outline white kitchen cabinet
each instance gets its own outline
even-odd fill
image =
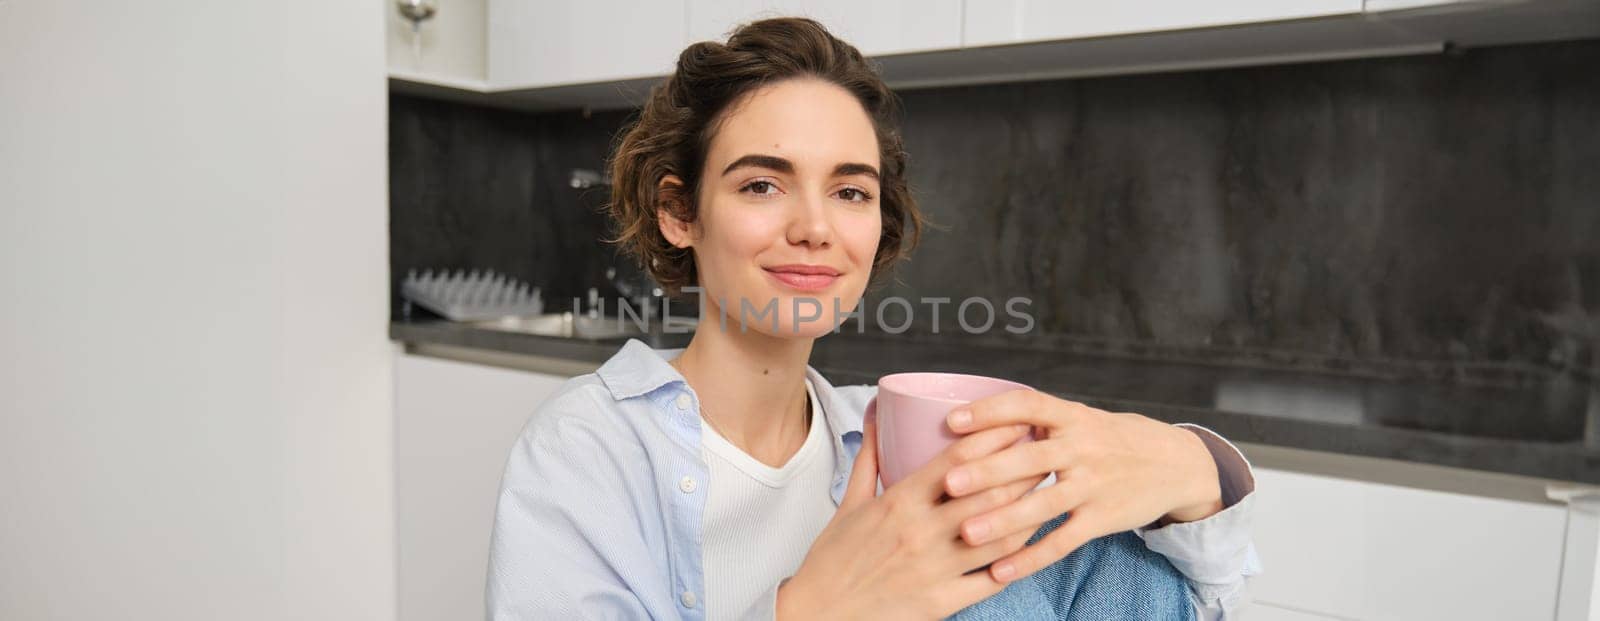
[[[390,75],[407,79],[472,88],[483,88],[487,67],[486,0],[447,0],[439,3],[437,13],[414,31],[411,22],[403,17],[390,1],[384,3],[386,18],[387,61]]]
[[[686,44],[721,39],[738,24],[775,15],[812,16],[878,61],[890,86],[901,89],[1158,72],[1440,52],[1447,41],[1468,47],[1588,38],[1600,35],[1600,2],[1585,0],[1233,0],[1205,3],[1171,0],[1088,1],[1084,0],[880,0],[592,0],[451,0],[423,30],[425,47],[419,63],[409,57],[404,21],[390,16],[390,85],[392,91],[528,110],[638,107],[656,80],[668,74]]]
[[[963,45],[969,47],[1132,34],[1362,13],[1362,0],[1227,0],[1219,2],[1196,2],[1192,0],[1000,0],[984,3],[970,0],[965,3]]]
[[[549,0],[489,0],[488,21],[488,80],[492,88],[501,90],[615,81],[669,74],[686,41],[686,8],[683,0],[658,2],[634,0],[587,0],[580,2]]]
[[[536,406],[569,378],[500,368],[408,354],[397,357],[395,368],[396,482],[399,620],[484,619],[483,603],[489,540],[500,480],[511,446]]]
[[[1251,594],[1257,603],[1250,618],[1291,619],[1327,617],[1350,619],[1549,619],[1555,615],[1567,516],[1565,505],[1504,500],[1258,468],[1256,543],[1265,571],[1252,581]]]
[[[872,56],[958,48],[961,44],[962,0],[889,0],[865,2],[858,0],[687,0],[689,41],[722,40],[738,25],[762,18],[780,16],[801,16],[816,19],[837,36],[853,44],[864,54]]]
[[[1400,10],[1406,10],[1453,5],[1469,5],[1482,2],[1484,0],[1365,0],[1364,10],[1368,12],[1378,12]]]

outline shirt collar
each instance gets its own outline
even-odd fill
[[[846,437],[853,433],[859,436],[863,430],[863,418],[860,412],[851,412],[850,405],[840,396],[831,383],[813,368],[808,365],[806,371],[822,406],[825,417],[837,436]]]
[[[602,365],[596,372],[616,400],[624,400],[647,394],[673,382],[686,382],[681,374],[667,362],[683,352],[682,348],[675,349],[653,350],[638,339],[629,339],[620,350]]]
[[[682,354],[683,348],[655,350],[636,339],[629,339],[620,350],[598,369],[596,373],[616,400],[624,400],[646,395],[670,384],[687,382],[682,375],[667,362]],[[808,365],[806,371],[820,402],[824,416],[835,436],[843,439],[853,433],[858,437],[862,431],[863,422],[860,413],[851,413],[848,405],[821,374]]]

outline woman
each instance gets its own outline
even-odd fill
[[[1225,618],[1254,566],[1248,531],[1253,482],[1247,463],[1229,443],[1200,428],[1171,426],[1134,414],[1112,414],[1039,394],[1017,392],[986,399],[952,413],[948,424],[964,437],[937,459],[879,496],[874,423],[861,420],[872,387],[834,387],[806,365],[813,343],[859,303],[872,275],[885,273],[916,241],[921,219],[906,187],[905,158],[894,120],[894,97],[856,50],[809,20],[776,18],[744,26],[725,43],[698,43],[682,52],[674,74],[656,89],[613,155],[613,215],[623,244],[672,292],[696,285],[705,305],[695,337],[683,351],[654,351],[633,340],[596,372],[570,381],[538,408],[512,451],[497,509],[487,599],[491,618],[937,618],[958,613],[983,618],[1046,615]],[[796,297],[823,300],[823,319],[797,314]],[[776,299],[776,316],[744,320]],[[1009,447],[1032,429],[1040,441]],[[1028,493],[1052,473],[1058,483]]]

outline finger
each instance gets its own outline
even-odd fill
[[[1023,550],[1027,542],[1038,528],[1032,530],[1010,534],[979,546],[966,546],[958,542],[964,549],[955,555],[956,567],[962,571],[969,571],[985,567],[1000,559],[1006,558]]]
[[[961,438],[941,452],[932,460],[895,484],[894,489],[897,493],[910,494],[929,502],[937,501],[944,496],[944,475],[953,466],[991,454],[1014,443],[1028,431],[1027,426],[1018,426],[983,430]]]
[[[1040,483],[1045,477],[1039,476],[992,487],[970,495],[941,504],[935,512],[939,522],[950,526],[951,532],[958,532],[957,527],[973,518],[1012,504]],[[959,532],[965,538],[966,532]]]
[[[864,420],[862,442],[853,464],[847,488],[840,502],[840,511],[871,500],[876,496],[878,479],[877,434],[875,417],[869,416]]]
[[[1080,510],[1072,515],[1064,523],[1037,542],[993,563],[990,567],[989,573],[996,581],[1009,583],[1027,576],[1063,558],[1101,533],[1094,532],[1091,519]]]
[[[1041,440],[1008,447],[989,455],[982,456],[969,462],[953,466],[945,475],[945,492],[953,498],[1028,477],[1064,470],[1068,465],[1067,455],[1062,443],[1050,440]]]
[[[1085,500],[1087,493],[1083,487],[1057,483],[1015,501],[968,518],[961,523],[959,531],[964,539],[971,545],[981,545],[995,538],[1021,532],[1033,533],[1040,525],[1061,514],[1077,509]]]
[[[974,401],[967,405],[953,409],[947,417],[947,423],[954,432],[963,433],[1004,425],[1027,424],[1043,428],[1059,427],[1073,417],[1094,410],[1088,406],[1032,390],[1015,390]]]
[[[940,617],[947,617],[971,605],[988,598],[1003,590],[1007,584],[995,581],[987,570],[961,576],[935,589],[931,595],[939,612]],[[973,567],[981,567],[981,562]]]

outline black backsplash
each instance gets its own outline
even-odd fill
[[[910,91],[902,93],[913,189],[936,228],[890,286],[872,295],[1031,297],[1039,329],[1055,338],[1213,351],[1284,351],[1331,359],[1433,361],[1589,368],[1600,314],[1600,40],[1470,50],[1461,55],[1410,57]],[[531,115],[400,96],[391,97],[391,258],[395,280],[414,267],[480,267],[496,269],[544,286],[548,300],[566,300],[599,283],[616,255],[597,240],[606,230],[601,195],[568,188],[570,168],[601,169],[608,147],[630,113]],[[947,311],[943,332],[958,329]]]
[[[611,231],[601,210],[607,198],[607,188],[572,189],[568,176],[575,167],[601,172],[613,137],[624,124],[629,114],[615,111],[586,117],[578,113],[529,114],[391,94],[390,105],[391,300],[397,316],[400,308],[399,283],[411,269],[491,269],[541,287],[547,307],[569,304],[572,298],[606,283],[605,268],[615,265],[631,268],[601,240]]]

